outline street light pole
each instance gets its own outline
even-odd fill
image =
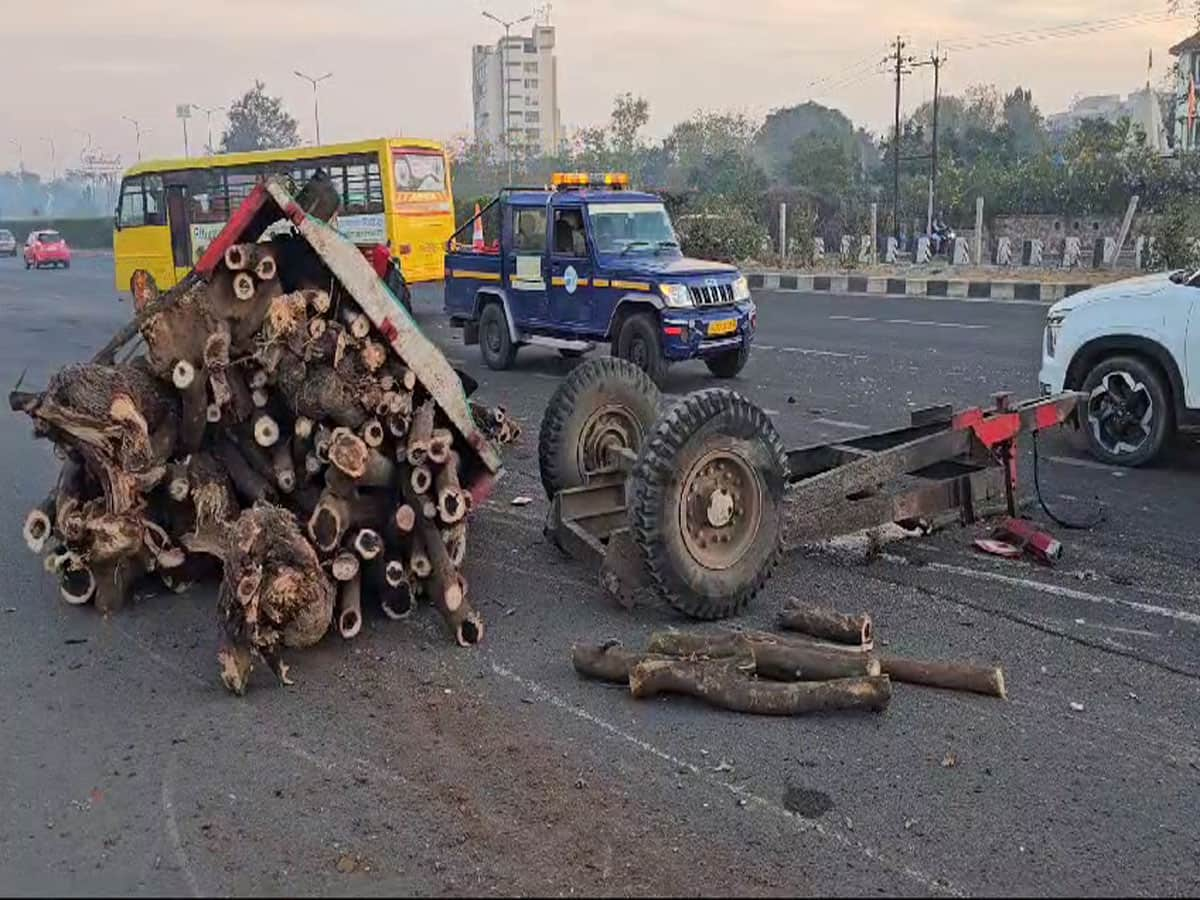
[[[226,108],[222,106],[212,107],[213,108],[196,107],[206,113],[207,135],[207,150],[209,155],[214,155],[214,149],[212,139],[212,130],[211,125],[212,113],[220,111],[225,111]]]
[[[45,137],[42,139],[49,144],[51,154],[52,174],[52,181],[57,180],[56,155],[56,149],[54,139],[51,137]]]
[[[23,177],[25,171],[23,155],[23,147],[20,141],[11,137],[9,142],[16,146],[18,152],[19,172]]]
[[[507,61],[511,26],[531,20],[534,16],[528,15],[512,21],[506,21],[485,10],[481,15],[503,26],[505,35],[501,50],[501,80],[502,120],[501,124],[502,132],[502,141],[505,151],[508,184],[512,184],[512,167],[511,150],[508,117],[508,68]]]
[[[139,121],[129,116],[122,116],[122,118],[129,122],[134,126],[135,132],[135,137],[138,161],[141,161],[142,157],[140,141],[141,137],[141,130]]]
[[[333,73],[330,72],[315,78],[299,71],[295,69],[294,74],[310,83],[313,89],[314,107],[315,141],[316,145],[320,145],[321,141],[320,136],[319,116],[318,93],[318,87],[319,83],[331,77]]]

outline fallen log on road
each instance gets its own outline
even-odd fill
[[[785,630],[794,631],[841,643],[869,647],[873,645],[872,624],[871,617],[865,613],[855,616],[841,614],[833,610],[805,603],[793,597],[779,616],[779,626]]]

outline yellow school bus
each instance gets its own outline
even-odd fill
[[[341,189],[342,205],[334,225],[351,240],[364,246],[388,242],[408,282],[436,280],[443,278],[444,244],[455,228],[449,162],[441,143],[417,139],[381,138],[350,143],[197,157],[179,160],[139,162],[124,174],[114,221],[115,280],[118,291],[131,291],[135,273],[147,272],[160,289],[167,289],[183,278],[260,178],[269,174],[288,174],[300,185],[319,170],[326,172]]]

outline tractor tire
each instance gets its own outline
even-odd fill
[[[480,316],[479,327],[481,355],[488,368],[495,370],[506,370],[512,367],[518,347],[512,342],[504,307],[499,302],[491,302],[485,306]]]
[[[719,355],[706,358],[705,363],[712,374],[718,378],[729,379],[737,376],[747,363],[750,355],[750,345],[744,342],[740,347],[725,352]]]
[[[552,499],[560,490],[582,486],[591,476],[612,469],[604,451],[606,447],[623,446],[638,452],[655,425],[660,392],[644,372],[625,360],[603,357],[580,364],[564,379],[550,400],[542,419],[538,445],[540,477],[548,498]]]
[[[614,356],[632,363],[647,374],[653,381],[658,382],[666,372],[667,363],[663,356],[659,335],[658,321],[655,313],[641,312],[629,316],[622,324],[614,342]]]
[[[761,409],[733,390],[713,388],[686,395],[658,421],[633,470],[630,514],[633,538],[642,554],[652,584],[665,602],[689,617],[706,620],[724,619],[739,613],[766,583],[781,554],[783,527],[783,500],[788,462],[783,443],[770,418]]]

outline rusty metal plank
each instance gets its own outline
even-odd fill
[[[304,214],[290,193],[283,179],[274,175],[264,183],[267,191],[387,340],[393,350],[417,376],[446,416],[474,451],[485,468],[494,474],[502,473],[502,461],[497,451],[475,425],[459,377],[436,345],[426,337],[408,313],[392,296],[361,252],[326,223]]]

